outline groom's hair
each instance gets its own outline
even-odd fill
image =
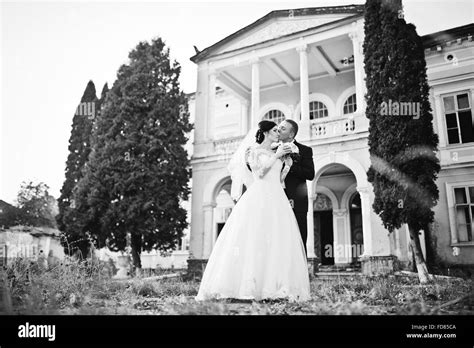
[[[298,125],[295,121],[290,119],[286,119],[285,121],[289,123],[291,126],[294,133],[294,137],[296,137],[296,135],[298,132]]]

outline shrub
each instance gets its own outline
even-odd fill
[[[75,260],[67,258],[54,267],[47,269],[41,269],[36,262],[31,261],[19,258],[14,260],[7,265],[7,283],[13,305],[14,311],[22,313],[33,314],[46,314],[45,311],[71,306],[77,307],[81,305],[85,297],[94,290],[94,288],[101,285],[103,281],[109,278],[104,263],[87,259],[83,261]]]

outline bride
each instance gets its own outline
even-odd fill
[[[296,219],[290,204],[283,190],[282,183],[288,170],[282,171],[283,165],[291,165],[291,159],[286,156],[292,150],[287,146],[280,145],[276,152],[272,151],[272,143],[278,142],[278,127],[274,122],[264,120],[259,123],[255,137],[257,141],[248,141],[249,136],[244,140],[228,165],[232,175],[232,195],[235,200],[240,197],[243,183],[248,189],[237,202],[218,238],[213,249],[204,272],[196,300],[221,299],[226,298],[252,300],[275,299],[287,299],[291,301],[304,301],[310,299],[308,267],[303,244]],[[247,151],[248,143],[253,143]],[[248,169],[246,163],[251,167],[251,173]]]

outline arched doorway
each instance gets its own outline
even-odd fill
[[[216,206],[214,209],[214,225],[215,231],[214,236],[214,241],[217,239],[225,224],[235,204],[230,195],[231,189],[231,181],[229,180],[222,184],[222,185],[216,196]]]
[[[316,256],[320,260],[322,265],[334,265],[334,251],[333,216],[333,208],[331,200],[328,196],[322,193],[318,193],[313,205],[314,217],[314,248]]]
[[[361,199],[359,193],[355,192],[351,197],[349,201],[350,223],[351,236],[352,246],[352,258],[353,262],[358,263],[360,257],[363,253],[363,233],[362,220]]]

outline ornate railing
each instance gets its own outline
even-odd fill
[[[221,157],[220,159],[225,160],[229,159],[236,150],[241,142],[243,140],[244,136],[239,136],[235,137],[216,140],[214,142],[214,154],[217,155]]]
[[[321,138],[328,138],[341,136],[360,132],[368,130],[368,119],[362,114],[356,114],[351,117],[343,117],[335,119],[329,120],[325,122],[320,119],[311,121],[310,128],[311,126],[311,137],[316,139]]]
[[[337,137],[367,131],[368,129],[368,120],[364,114],[355,114],[348,117],[347,116],[331,119],[327,121],[323,119],[313,120],[310,125],[311,129],[311,139],[321,139]],[[241,136],[219,139],[213,141],[213,155],[218,156],[218,160],[228,161],[237,148],[245,136],[242,135]]]

